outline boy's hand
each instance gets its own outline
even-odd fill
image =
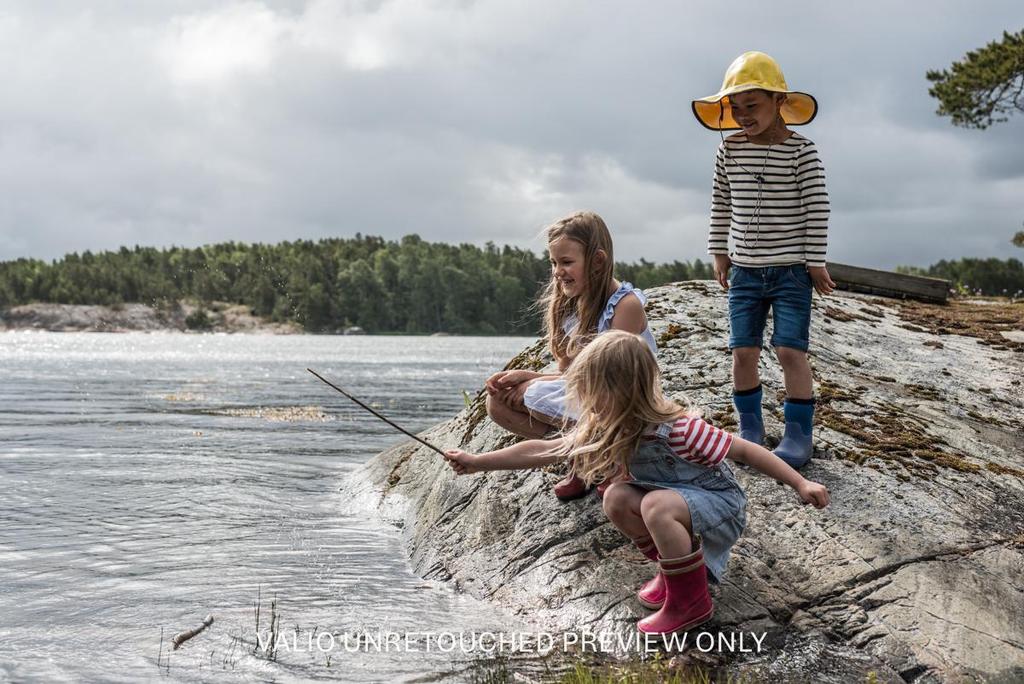
[[[808,266],[807,269],[811,279],[814,288],[817,293],[821,295],[826,295],[831,294],[836,286],[829,275],[825,266],[815,267]]]
[[[477,465],[478,456],[464,452],[460,450],[446,450],[444,456],[451,468],[459,475],[470,474],[482,471]]]
[[[817,508],[823,508],[829,504],[830,500],[829,492],[825,486],[819,483],[804,479],[796,488],[797,491],[804,503],[808,503],[813,505]]]
[[[715,280],[717,280],[723,289],[728,290],[729,288],[728,276],[731,265],[731,260],[729,256],[724,254],[715,254],[713,267]]]

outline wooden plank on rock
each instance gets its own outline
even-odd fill
[[[828,272],[840,289],[902,299],[912,299],[929,302],[946,303],[951,283],[942,279],[905,274],[834,263],[828,263]]]

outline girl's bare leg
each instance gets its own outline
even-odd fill
[[[641,515],[642,501],[649,492],[627,483],[620,482],[612,484],[605,492],[603,499],[603,508],[610,521],[624,534],[632,540],[642,539],[651,535]]]
[[[687,503],[677,492],[669,490],[656,490],[645,493],[640,504],[640,515],[662,558],[680,558],[692,553],[692,523]]]
[[[532,416],[527,412],[519,411],[509,406],[497,396],[488,395],[486,401],[487,412],[491,420],[505,429],[515,434],[528,439],[538,439],[544,437],[552,427]]]

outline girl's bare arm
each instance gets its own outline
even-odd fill
[[[494,470],[510,470],[538,468],[561,460],[562,456],[558,453],[563,445],[563,438],[549,440],[529,440],[498,450],[481,454],[471,454],[458,450],[447,450],[444,455],[450,465],[459,475]]]
[[[615,309],[610,325],[612,329],[622,330],[635,334],[641,334],[648,324],[644,309],[638,297],[627,295],[621,299]]]
[[[808,480],[777,456],[763,447],[733,435],[733,441],[726,456],[732,460],[747,464],[762,473],[793,488],[805,503],[810,503],[819,509],[829,505],[830,497],[827,488],[819,483]]]

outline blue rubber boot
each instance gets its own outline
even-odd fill
[[[762,415],[762,398],[763,394],[761,384],[755,388],[738,392],[734,392],[733,399],[737,414],[739,418],[739,434],[741,438],[759,445],[763,445],[764,437],[764,425]]]
[[[799,469],[809,461],[813,452],[813,433],[814,399],[800,400],[787,398],[784,403],[785,428],[783,437],[774,453],[794,469]]]

